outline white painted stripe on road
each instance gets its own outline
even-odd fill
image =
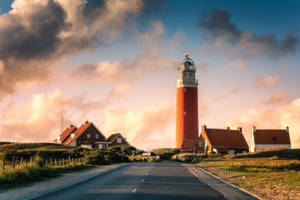
[[[144,179],[141,179],[140,182],[143,183],[144,181]]]
[[[145,175],[149,175],[149,173],[147,171]]]
[[[132,191],[132,193],[135,193],[137,190],[137,188],[134,188]]]

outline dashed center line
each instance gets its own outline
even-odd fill
[[[137,188],[134,188],[132,191],[132,193],[135,193],[137,190]]]

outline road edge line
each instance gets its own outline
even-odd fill
[[[198,166],[193,166],[196,168],[200,170],[208,175],[213,177],[218,180],[224,183],[225,184],[230,185],[230,186],[239,190],[247,194],[248,195],[252,196],[258,199],[259,200],[266,200],[264,199],[263,198],[258,196],[258,195],[251,192],[245,189],[241,188],[226,181],[215,175],[210,172],[209,172]]]
[[[108,169],[98,173],[78,179],[79,180],[72,181],[68,183],[63,184],[53,188],[46,190],[35,192],[31,194],[27,194],[19,197],[14,198],[11,200],[30,200],[42,197],[58,191],[83,183],[99,176],[107,174],[114,171],[130,165],[132,163],[128,163],[124,164],[121,164],[121,165],[114,168]]]

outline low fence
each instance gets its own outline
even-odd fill
[[[21,169],[25,167],[26,166],[31,165],[35,163],[39,165],[39,166],[50,167],[56,167],[72,165],[86,164],[87,159],[85,157],[71,158],[71,157],[59,159],[54,159],[50,158],[48,159],[44,159],[40,157],[30,157],[30,159],[23,159],[22,157],[19,159],[15,159],[15,157],[13,157],[11,161],[9,161],[2,157],[1,159],[0,157],[0,170],[8,170]]]

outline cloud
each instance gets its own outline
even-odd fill
[[[170,69],[174,70],[180,65],[180,61],[176,59],[168,58],[166,54],[171,52],[177,47],[184,36],[181,32],[176,32],[172,38],[166,41],[162,41],[161,38],[164,33],[164,27],[163,22],[156,20],[150,22],[150,30],[146,32],[136,34],[135,37],[137,39],[143,44],[147,51],[138,54],[132,59],[124,59],[118,62],[102,61],[96,64],[84,64],[76,68],[71,74],[73,78],[86,81],[87,78],[92,81],[102,81],[108,83],[132,83],[138,80],[144,76],[157,71]],[[206,68],[208,64],[200,64],[197,68]],[[163,47],[159,46],[163,43]]]
[[[161,103],[157,105],[149,106],[142,110],[115,109],[107,108],[105,110],[105,120],[101,128],[105,132],[110,133],[121,132],[129,141],[132,145],[136,145],[140,148],[145,149],[151,149],[159,147],[174,146],[174,138],[175,140],[174,132],[169,131],[171,125],[175,125],[175,107],[174,103]]]
[[[162,36],[165,30],[163,23],[160,21],[156,20],[151,22],[151,30],[147,32],[139,34],[138,33],[136,37],[142,42],[143,46],[144,45],[147,47],[154,48],[152,47],[157,47],[160,37]]]
[[[227,91],[226,94],[231,95],[233,95],[239,93],[241,91],[240,88],[236,88],[238,87],[234,88],[233,88]]]
[[[290,135],[292,146],[292,148],[300,148],[300,98],[298,98],[289,103],[284,105],[278,106],[274,109],[266,110],[267,111],[262,111],[257,108],[253,108],[249,109],[247,113],[239,118],[235,120],[229,121],[225,124],[236,127],[242,126],[244,131],[245,137],[249,145],[251,144],[251,140],[252,128],[255,125],[259,130],[260,128],[273,129],[280,128],[285,129],[288,125],[290,128]]]
[[[86,81],[87,76],[91,81],[101,81],[107,83],[131,83],[136,81],[146,74],[163,69],[175,69],[178,65],[178,61],[176,60],[164,58],[159,52],[153,51],[149,51],[138,55],[132,60],[125,59],[119,62],[102,61],[97,64],[85,64],[80,66],[71,73],[71,76],[75,78],[84,81]]]
[[[246,62],[242,60],[237,60],[232,62],[231,62],[226,65],[226,67],[234,67],[239,70],[245,69],[244,68],[246,64]]]
[[[0,59],[2,64],[0,76],[0,101],[5,95],[14,93],[19,88],[16,86],[27,82],[34,83],[43,81],[49,79],[53,73],[53,64],[63,58],[71,56],[81,51],[95,48],[96,46],[109,44],[119,37],[126,27],[126,20],[137,15],[143,7],[143,2],[139,0],[122,1],[116,0],[107,0],[99,7],[92,10],[87,8],[87,2],[84,0],[16,0],[11,4],[12,10],[8,13],[0,15]]]
[[[278,92],[274,92],[270,98],[266,101],[263,103],[266,105],[280,104],[289,102],[290,101],[290,97],[285,94],[286,93]]]
[[[24,142],[51,142],[61,132],[61,116],[63,115],[65,124],[79,124],[86,120],[91,120],[91,118],[95,112],[97,117],[99,116],[99,112],[107,107],[112,100],[120,98],[129,88],[126,86],[118,86],[110,91],[104,99],[96,100],[88,100],[86,94],[79,95],[71,97],[67,97],[60,89],[56,89],[47,94],[41,93],[33,95],[31,100],[21,105],[17,105],[11,104],[1,111],[1,119],[0,132],[1,140]]]
[[[241,54],[245,56],[268,56],[272,58],[279,58],[283,56],[287,55],[296,51],[298,41],[298,37],[293,33],[287,33],[285,38],[282,40],[277,39],[274,34],[256,34],[251,31],[243,31],[239,29],[235,23],[231,21],[231,15],[228,11],[222,10],[211,10],[203,15],[198,19],[197,24],[202,30],[203,35],[207,40],[213,41],[214,45],[218,46],[222,46],[224,52],[232,56],[232,55]]]
[[[266,77],[255,80],[254,85],[253,83],[254,87],[271,87],[277,85],[280,80],[280,78],[279,77],[271,76],[266,76]]]

